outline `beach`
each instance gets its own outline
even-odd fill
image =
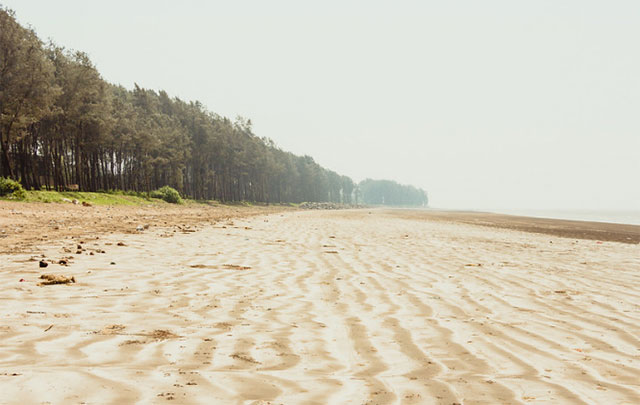
[[[640,400],[640,227],[464,213],[370,209],[327,211],[302,211],[266,207],[244,208],[114,208],[3,203],[1,227],[11,234],[0,239],[0,285],[3,304],[0,308],[0,404],[28,403],[341,404],[639,404]],[[42,273],[74,277],[75,282],[61,285],[40,285]]]

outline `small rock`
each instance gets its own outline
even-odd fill
[[[73,204],[78,205],[79,203],[80,202],[76,199],[73,199],[72,202]]]
[[[110,265],[116,265],[116,263],[115,262],[111,262]]]
[[[145,228],[141,225],[138,225],[136,228],[136,229],[138,232],[142,232],[144,229]]]
[[[42,268],[46,268],[48,265],[48,263],[43,260],[42,259],[39,263],[39,267]]]
[[[86,207],[90,207],[93,205],[88,202],[84,201],[82,202],[82,206]]]

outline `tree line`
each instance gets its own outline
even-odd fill
[[[409,185],[403,185],[394,181],[386,180],[378,180],[366,179],[359,183],[358,190],[362,197],[362,203],[370,205],[410,206],[428,206],[428,197],[426,192],[422,189]]]
[[[278,148],[272,140],[254,135],[250,119],[239,118],[232,120],[209,111],[199,102],[187,102],[166,93],[142,88],[137,85],[131,90],[104,81],[86,53],[66,50],[52,42],[44,44],[30,27],[23,27],[16,21],[14,12],[0,5],[0,176],[16,179],[27,189],[74,189],[86,191],[128,190],[146,192],[168,185],[190,198],[226,201],[287,202],[321,202],[352,203],[358,186],[352,179],[322,167],[309,156],[298,156]]]

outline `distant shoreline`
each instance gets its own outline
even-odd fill
[[[547,218],[486,212],[434,210],[413,210],[388,210],[392,215],[402,217],[406,219],[444,221],[520,231],[525,232],[543,234],[568,238],[616,242],[635,244],[640,244],[640,225],[604,222],[551,218]]]
[[[578,209],[574,210],[562,209],[529,209],[517,210],[505,209],[501,210],[499,209],[493,210],[485,210],[488,212],[499,214],[539,218],[594,222],[634,225],[640,225],[640,210],[586,210]]]
[[[617,210],[600,210],[578,209],[495,209],[451,208],[429,207],[420,208],[418,207],[401,207],[403,208],[430,211],[488,213],[515,216],[548,219],[554,219],[587,222],[592,222],[633,225],[640,225],[640,210],[625,209]]]

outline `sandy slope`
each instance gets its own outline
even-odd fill
[[[140,235],[109,235],[97,240],[84,240],[85,251],[67,267],[51,264],[46,271],[76,276],[75,285],[36,286],[40,270],[27,254],[1,255],[0,288],[0,403],[128,403],[335,404],[571,403],[626,404],[640,403],[640,245],[567,239],[459,224],[405,219],[378,211],[344,211],[340,212],[297,212],[244,219],[187,233],[152,230]],[[44,250],[50,260],[69,255],[61,247],[76,249],[76,242],[68,240]]]

